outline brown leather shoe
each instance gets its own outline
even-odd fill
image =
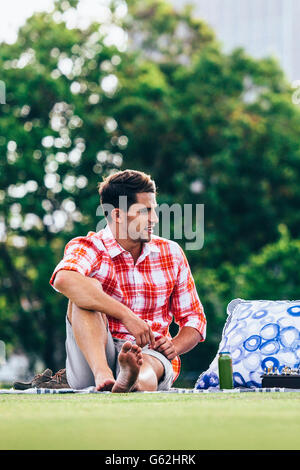
[[[66,374],[66,369],[62,369],[52,376],[51,380],[50,380],[39,385],[37,388],[62,389],[65,388],[70,388],[67,381]]]
[[[47,368],[45,371],[40,374],[35,375],[31,382],[16,382],[13,384],[13,388],[17,390],[24,390],[35,387],[39,388],[42,384],[47,382],[52,378],[52,374],[53,374],[52,370]]]

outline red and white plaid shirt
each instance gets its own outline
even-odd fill
[[[152,234],[151,241],[143,243],[142,251],[135,265],[131,254],[122,247],[115,239],[108,224],[106,227],[98,232],[88,232],[87,236],[81,236],[71,239],[66,245],[63,258],[56,267],[49,282],[56,291],[53,284],[56,273],[61,269],[77,271],[85,276],[96,278],[101,284],[106,293],[127,306],[137,315],[150,325],[156,339],[164,336],[171,338],[169,327],[173,319],[180,327],[187,326],[193,327],[201,333],[200,342],[204,341],[206,334],[206,318],[196,290],[194,280],[186,256],[178,243]],[[135,339],[120,321],[107,315],[110,330],[113,337],[134,341]],[[178,355],[172,362],[175,382],[180,372],[180,359]]]

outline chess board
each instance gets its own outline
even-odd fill
[[[275,387],[296,389],[300,389],[300,369],[292,369],[288,367],[284,367],[279,374],[279,372],[277,369],[269,368],[262,376],[262,388],[271,388]]]

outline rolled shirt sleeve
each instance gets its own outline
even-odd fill
[[[171,295],[169,307],[170,311],[173,315],[176,323],[178,324],[180,328],[187,326],[195,328],[201,335],[199,342],[205,341],[206,335],[206,326],[207,322],[203,307],[198,295],[193,277],[186,256],[178,243],[179,251],[179,266],[177,278],[174,288]]]
[[[98,251],[93,242],[89,239],[89,235],[85,237],[76,237],[69,241],[65,247],[63,259],[61,260],[55,268],[52,274],[49,282],[52,287],[58,292],[58,290],[54,286],[54,280],[57,273],[62,269],[75,271],[85,276],[90,276],[98,259]]]

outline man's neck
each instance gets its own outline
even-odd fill
[[[111,231],[114,237],[119,244],[123,248],[131,254],[133,258],[135,264],[140,255],[142,251],[144,242],[140,241],[133,240],[129,238],[122,237],[117,233],[113,229],[110,225],[110,227]]]

